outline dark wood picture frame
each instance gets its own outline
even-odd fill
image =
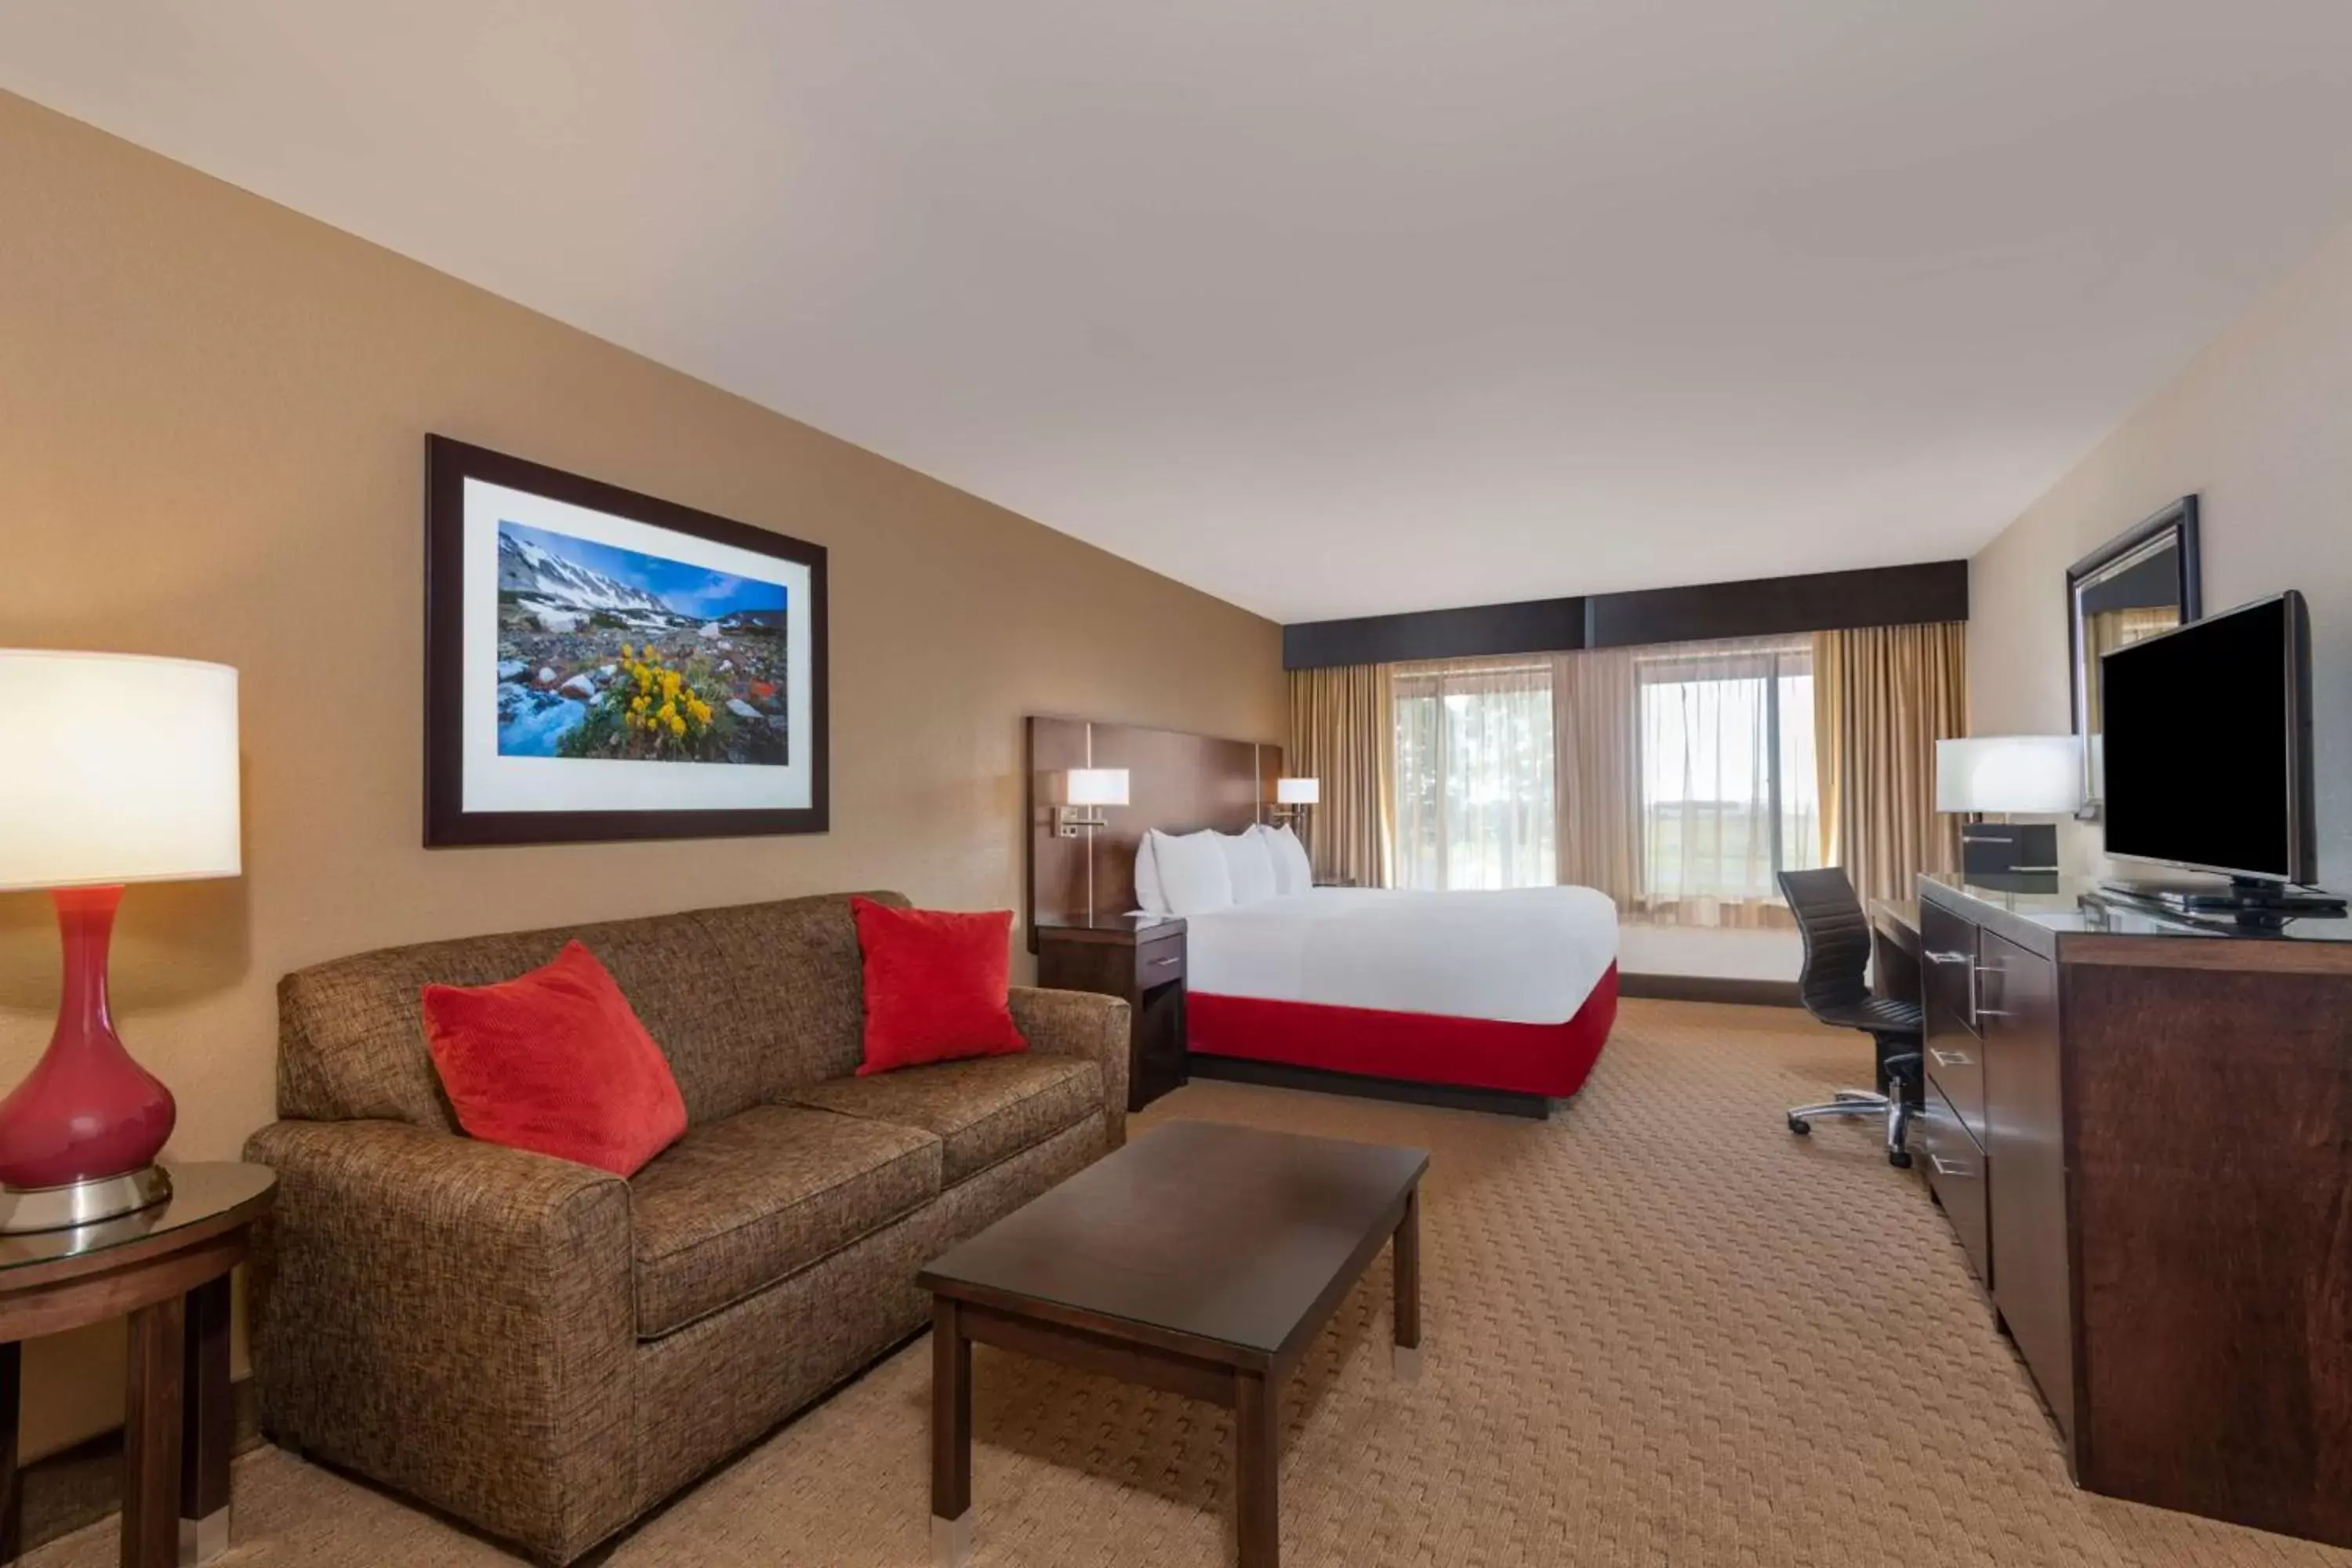
[[[2096,820],[2101,814],[2104,791],[2092,748],[2095,731],[2089,708],[2092,679],[2086,665],[2086,641],[2081,600],[2086,587],[2129,556],[2161,542],[2169,542],[2176,569],[2174,593],[2181,625],[2201,619],[2200,498],[2194,493],[2179,497],[2071,564],[2066,574],[2072,732],[2084,739],[2083,763],[2084,802],[2076,814],[2083,820]]]
[[[827,552],[825,547],[438,435],[426,440],[425,646],[424,763],[425,847],[436,847],[603,842],[829,832],[829,714]],[[810,800],[807,806],[677,810],[468,811],[464,806],[463,706],[464,482],[470,478],[801,565],[809,574]]]

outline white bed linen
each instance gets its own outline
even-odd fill
[[[1489,891],[1439,892],[1324,888],[1187,917],[1187,985],[1195,993],[1538,1024],[1560,1024],[1574,1016],[1617,957],[1617,910],[1608,896],[1587,887],[1563,887]]]

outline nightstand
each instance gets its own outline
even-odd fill
[[[1087,921],[1042,921],[1036,926],[1038,983],[1042,987],[1079,991],[1120,997],[1131,1006],[1128,1110],[1137,1112],[1159,1097],[1188,1080],[1185,1050],[1186,952],[1185,922],[1181,918],[1111,916]]]

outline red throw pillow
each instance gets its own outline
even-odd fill
[[[430,1054],[462,1129],[476,1139],[548,1154],[629,1176],[686,1131],[686,1107],[666,1059],[606,970],[585,947],[572,941],[548,965],[509,981],[473,988],[431,984],[423,988],[423,1011]]]
[[[866,1017],[860,1077],[938,1061],[1024,1051],[1026,1047],[1009,1010],[1011,910],[969,913],[898,909],[860,898],[851,900],[862,950]]]

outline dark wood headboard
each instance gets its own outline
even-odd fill
[[[1145,831],[1189,832],[1207,828],[1237,833],[1260,819],[1283,769],[1280,745],[1057,717],[1032,716],[1027,720],[1028,831],[1027,922],[1033,952],[1036,921],[1123,913],[1137,908],[1132,863]],[[1069,839],[1055,836],[1052,819],[1050,777],[1062,770],[1088,766],[1126,768],[1129,775],[1129,805],[1104,808],[1109,826]]]

